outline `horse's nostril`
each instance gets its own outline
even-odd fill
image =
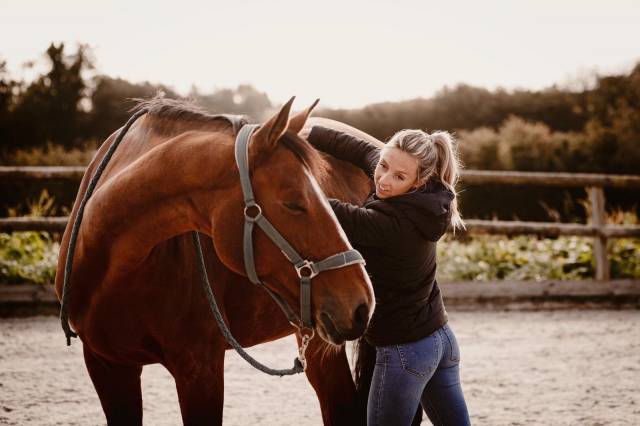
[[[369,318],[369,310],[368,306],[363,302],[356,310],[354,314],[354,326],[363,329],[367,326]]]

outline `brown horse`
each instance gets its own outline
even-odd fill
[[[150,110],[132,126],[107,167],[85,211],[76,246],[70,289],[69,317],[82,342],[86,366],[98,394],[109,424],[142,424],[140,375],[144,364],[162,363],[175,378],[183,421],[187,424],[220,424],[222,420],[224,353],[229,347],[213,319],[199,281],[197,265],[189,231],[198,231],[210,237],[201,239],[213,291],[235,338],[246,347],[280,338],[296,332],[264,290],[251,285],[245,275],[242,254],[243,205],[238,173],[233,160],[234,131],[229,122],[167,100],[157,99],[141,105]],[[266,216],[298,252],[307,258],[320,259],[351,248],[317,184],[329,195],[359,203],[370,187],[366,177],[349,165],[333,160],[325,160],[296,135],[306,123],[310,108],[288,120],[291,101],[253,135],[249,153],[252,184]],[[362,304],[370,315],[373,308],[373,293],[366,273],[360,264],[322,273],[312,281],[312,310],[318,334],[323,338],[312,340],[307,356],[309,364],[306,374],[318,394],[325,424],[343,424],[353,415],[354,389],[344,350],[344,340],[362,333],[368,319],[360,316]],[[256,269],[265,284],[295,307],[299,297],[299,280],[292,266],[263,233],[255,231]],[[71,215],[74,219],[91,176],[115,138],[115,133],[104,143],[87,170]],[[60,298],[71,222],[62,241],[55,287]],[[323,350],[328,344],[339,345],[334,351]],[[345,185],[345,178],[352,178],[353,186]]]

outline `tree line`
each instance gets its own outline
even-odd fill
[[[468,168],[494,170],[519,170],[640,174],[640,62],[630,72],[613,75],[598,76],[593,84],[578,91],[555,86],[542,90],[490,90],[463,84],[444,88],[430,98],[373,104],[359,109],[323,109],[316,114],[345,122],[384,140],[402,128],[442,129],[456,132],[461,159]],[[135,83],[95,72],[88,47],[82,45],[69,54],[64,44],[50,44],[45,54],[49,69],[29,82],[13,78],[7,70],[6,62],[0,58],[0,162],[13,151],[55,146],[80,149],[99,143],[127,121],[133,98],[149,98],[162,91],[169,97],[179,97],[171,87],[148,83]],[[567,194],[553,195],[549,189],[535,191],[518,189],[496,191],[493,187],[465,195],[467,210],[485,216],[498,212],[498,216],[508,215],[499,197],[508,193],[521,208],[520,217],[545,218],[544,204],[563,211]],[[209,93],[200,93],[194,87],[188,97],[212,113],[245,114],[259,121],[275,107],[268,95],[247,84],[232,89],[222,89]],[[610,199],[627,207],[638,205],[631,194],[613,194]],[[528,200],[535,193],[538,201]]]
[[[457,132],[463,159],[468,166],[486,169],[530,169],[556,171],[583,171],[617,173],[640,173],[640,63],[627,74],[600,76],[592,87],[577,91],[553,87],[540,91],[519,90],[513,91],[487,89],[461,84],[451,88],[446,87],[429,99],[421,98],[400,102],[387,102],[349,110],[321,110],[319,114],[348,123],[384,140],[402,128],[443,129]],[[66,53],[64,44],[51,44],[45,52],[50,69],[29,83],[11,78],[6,69],[6,61],[0,60],[0,152],[52,144],[70,148],[80,148],[88,141],[101,141],[127,121],[132,98],[148,98],[161,91],[170,97],[179,97],[170,87],[146,83],[135,83],[99,74],[87,79],[84,75],[93,68],[87,46],[79,46],[75,52]],[[242,85],[234,89],[221,89],[209,94],[202,94],[193,89],[189,96],[210,112],[241,113],[260,120],[274,106],[268,96],[249,85]],[[546,155],[552,157],[540,161]]]
[[[89,142],[100,142],[125,123],[130,115],[129,110],[135,103],[133,99],[150,98],[162,91],[167,97],[180,98],[172,88],[161,84],[135,83],[122,79],[99,74],[92,77],[85,77],[93,68],[88,47],[80,46],[75,52],[66,53],[64,43],[50,45],[46,51],[46,58],[50,69],[29,83],[12,78],[8,73],[6,61],[0,60],[0,156],[17,149],[27,149],[52,145],[68,148],[82,148]],[[209,94],[200,94],[194,87],[189,97],[208,111],[215,113],[247,114],[251,116],[259,116],[272,107],[268,96],[249,85],[241,85],[234,89],[221,89]]]

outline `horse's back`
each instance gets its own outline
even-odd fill
[[[364,140],[380,148],[384,146],[383,142],[359,129],[339,121],[322,117],[312,117],[307,120],[305,127],[322,126],[346,133]]]

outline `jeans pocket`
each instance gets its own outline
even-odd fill
[[[448,358],[452,365],[459,363],[460,359],[460,349],[456,338],[453,332],[449,326],[445,325],[443,328],[444,333],[446,336],[448,343],[449,348],[446,348],[446,352],[450,352]]]
[[[439,337],[435,334],[416,342],[395,345],[396,346],[403,369],[408,372],[419,377],[424,377],[431,376],[437,367],[441,351],[439,348]]]

